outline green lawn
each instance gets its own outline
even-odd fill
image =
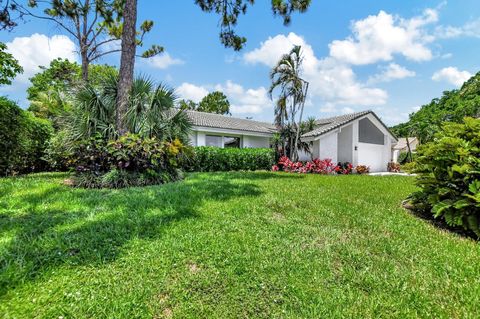
[[[231,317],[290,318],[375,317],[478,318],[480,299],[480,247],[478,243],[438,229],[404,211],[399,204],[414,188],[412,177],[336,176],[294,175],[260,172],[256,173],[210,173],[189,175],[185,181],[163,186],[117,190],[91,190],[73,189],[62,185],[64,174],[40,174],[0,180],[0,318],[150,318],[154,317],[227,318]]]

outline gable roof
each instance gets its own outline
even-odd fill
[[[395,136],[389,129],[372,110],[365,111],[348,114],[326,118],[316,120],[315,123],[318,126],[315,129],[302,135],[303,138],[313,137],[317,137],[327,133],[333,130],[341,127],[349,123],[366,115],[371,114],[375,117],[390,134],[395,138]]]
[[[406,149],[408,148],[407,143],[407,138],[398,138],[398,141],[392,148],[396,150],[401,150]],[[415,151],[416,147],[418,140],[416,137],[408,137],[408,139],[411,149]]]
[[[195,111],[190,110],[186,110],[185,113],[192,123],[193,126],[227,129],[244,131],[249,132],[265,133],[270,134],[274,133],[277,131],[274,125],[269,123],[239,118],[217,114]]]

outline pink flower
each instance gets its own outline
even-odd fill
[[[273,165],[272,167],[272,171],[274,172],[279,171],[279,167],[277,165]]]

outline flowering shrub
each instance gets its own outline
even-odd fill
[[[364,174],[369,173],[370,169],[371,168],[365,165],[358,165],[355,168],[355,172],[356,170],[357,174]]]
[[[400,172],[400,164],[398,163],[393,162],[389,162],[387,165],[387,171],[389,172],[393,172],[397,173]]]
[[[339,162],[337,166],[337,172],[338,174],[342,174],[346,175],[351,174],[353,169],[353,165],[351,163],[347,162]]]
[[[272,171],[277,171],[281,170],[286,172],[305,173],[325,174],[329,174],[338,173],[341,169],[337,165],[333,164],[332,159],[322,159],[324,160],[316,159],[304,163],[302,162],[295,162],[291,161],[288,157],[282,156],[279,160],[278,165],[274,165],[272,168]]]

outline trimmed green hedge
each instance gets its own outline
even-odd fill
[[[47,120],[36,118],[30,113],[23,110],[14,102],[4,97],[0,97],[0,176],[9,175],[19,173],[25,173],[45,170],[49,165],[42,159],[48,141],[53,133],[53,129],[51,125]]]
[[[237,148],[200,147],[199,147],[194,147],[194,153],[191,159],[184,169],[188,171],[199,171],[203,172],[222,171],[228,171],[247,170],[251,171],[258,170],[270,170],[274,162],[274,152],[272,149],[264,148],[245,148],[241,149]]]

